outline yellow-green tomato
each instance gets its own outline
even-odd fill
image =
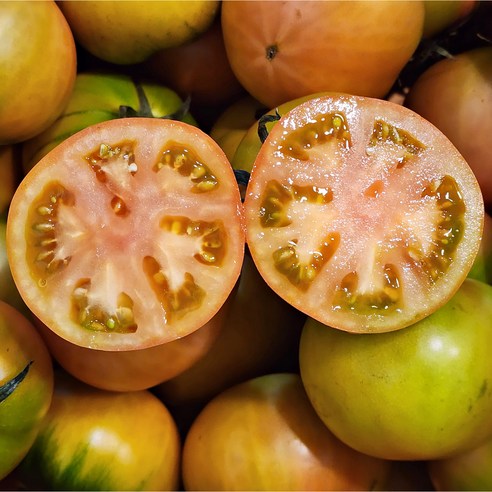
[[[56,373],[55,388],[51,407],[36,440],[20,467],[20,475],[28,487],[34,486],[49,490],[177,490],[179,475],[180,438],[173,418],[168,410],[156,397],[146,390],[129,392],[113,392],[97,389],[73,379],[64,373]]]
[[[301,336],[300,351],[300,369],[303,382],[310,400],[320,417],[336,436],[354,449],[378,457],[397,460],[422,460],[441,459],[477,446],[492,435],[492,358],[489,353],[492,342],[492,286],[472,279],[466,279],[456,294],[444,306],[410,327],[388,333],[355,335],[323,325],[311,319],[307,321]]]
[[[0,300],[0,480],[7,476],[20,462],[29,451],[39,431],[41,424],[49,409],[53,392],[53,370],[51,357],[43,341],[29,320],[13,307]]]

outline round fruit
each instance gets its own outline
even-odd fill
[[[138,391],[118,393],[100,390],[86,385],[61,373],[57,373],[52,404],[34,443],[20,467],[21,477],[31,490],[130,490],[177,490],[179,475],[179,464],[181,444],[176,425],[168,409],[148,391]]]
[[[405,101],[405,105],[422,116],[440,129],[458,149],[473,170],[481,187],[486,205],[492,205],[492,155],[489,148],[489,139],[492,132],[492,117],[490,110],[492,103],[492,46],[474,49],[435,63],[420,76],[410,89]]]
[[[65,109],[53,124],[46,130],[32,139],[22,143],[22,160],[24,169],[28,171],[45,155],[57,145],[73,134],[87,127],[107,120],[133,116],[163,118],[179,120],[196,125],[195,121],[188,111],[187,106],[175,92],[167,87],[149,82],[139,82],[135,79],[123,74],[107,73],[85,72],[77,75],[71,96]]]
[[[0,145],[23,141],[45,130],[62,112],[69,99],[76,75],[76,49],[71,30],[56,3],[51,0],[46,1],[8,1],[0,2],[0,37],[2,41],[0,49],[0,71],[2,75],[0,85]]]
[[[0,479],[6,477],[20,462],[25,456],[34,442],[51,403],[53,391],[53,371],[51,358],[43,341],[31,323],[19,311],[0,300],[0,421],[1,425],[0,440]]]
[[[6,213],[17,184],[15,168],[14,146],[10,145],[6,145],[4,146],[0,146],[0,217]]]
[[[275,373],[250,380],[225,390],[208,403],[194,421],[187,435],[183,449],[182,473],[185,490],[374,490],[379,488],[390,471],[390,462],[363,455],[343,444],[327,429],[317,416],[311,406],[297,374]]]
[[[161,49],[182,44],[191,40],[209,28],[218,13],[220,3],[216,0],[191,0],[184,2],[180,0],[158,1],[120,1],[116,0],[94,1],[65,1],[59,3],[61,9],[67,19],[76,39],[86,50],[102,60],[117,64],[134,64],[145,60],[154,53]]]
[[[7,250],[13,278],[28,307],[45,325],[70,342],[86,347],[105,350],[141,349],[171,341],[191,333],[209,321],[226,301],[239,276],[244,252],[243,220],[239,189],[229,162],[215,141],[196,127],[179,121],[150,118],[124,118],[93,125],[69,137],[38,162],[19,185],[10,205],[7,227]]]
[[[332,432],[346,444],[363,453],[392,460],[426,460],[441,459],[463,452],[479,445],[492,436],[492,390],[490,386],[492,375],[492,362],[489,349],[492,343],[492,286],[467,278],[453,298],[437,311],[410,327],[389,333],[355,335],[328,327],[312,319],[308,320],[301,335],[300,354],[300,374],[310,400],[317,413]]]
[[[452,26],[459,21],[463,19],[468,15],[478,6],[478,0],[424,0],[425,14],[423,33],[423,37],[428,38],[433,36]]]
[[[270,108],[296,98],[323,91],[334,91],[366,96],[383,97],[389,90],[417,47],[421,38],[424,19],[424,7],[421,1],[400,1],[396,2],[378,1],[351,1],[308,2],[300,1],[276,2],[241,2],[224,0],[222,4],[221,17],[226,52],[232,69],[239,81],[252,96]]]

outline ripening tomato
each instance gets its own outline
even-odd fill
[[[54,147],[73,134],[91,125],[112,119],[129,116],[136,116],[174,119],[197,125],[196,121],[190,113],[186,104],[174,91],[165,86],[149,82],[139,82],[134,78],[123,74],[91,72],[78,73],[69,101],[63,112],[52,125],[43,132],[31,139],[22,143],[22,160],[23,168],[27,171]]]
[[[424,0],[425,14],[424,20],[423,37],[428,38],[433,36],[452,26],[456,23],[472,13],[478,4],[478,0]]]
[[[301,336],[300,351],[300,374],[310,400],[319,416],[336,436],[353,448],[370,455],[393,460],[423,460],[442,459],[476,447],[492,436],[492,389],[490,383],[492,376],[492,359],[489,354],[492,341],[492,286],[472,279],[466,279],[456,294],[440,309],[408,328],[386,333],[352,334],[323,325],[311,318],[306,323]]]
[[[224,390],[233,385],[254,377],[281,370],[298,370],[298,348],[300,335],[305,317],[273,292],[263,280],[249,255],[245,255],[236,293],[232,299],[221,332],[205,355],[188,369],[175,377],[154,388],[154,392],[168,405],[179,410],[190,404],[199,407]]]
[[[481,445],[465,452],[445,459],[431,461],[427,462],[429,475],[434,489],[438,491],[460,490],[464,491],[481,490],[492,490],[492,438]]]
[[[329,431],[315,413],[307,398],[298,374],[288,373],[273,373],[249,380],[225,390],[208,403],[193,422],[184,442],[182,458],[182,473],[185,490],[192,490],[378,490],[389,473],[390,462],[361,454],[345,445]]]
[[[450,139],[467,161],[474,172],[481,187],[486,205],[492,206],[492,154],[489,147],[489,140],[492,133],[492,116],[490,110],[492,103],[492,45],[464,52],[453,57],[444,59],[434,64],[421,75],[411,87],[405,101],[405,105],[435,125]]]
[[[365,96],[384,97],[394,83],[399,73],[415,51],[421,38],[424,19],[424,7],[422,1],[328,1],[224,1],[222,2],[221,19],[226,51],[232,69],[239,81],[251,95],[270,108],[296,98],[322,91],[335,91]]]
[[[13,307],[0,300],[0,460],[0,480],[7,476],[20,462],[28,452],[41,428],[42,422],[47,414],[53,396],[53,370],[51,357],[43,341],[29,320]]]
[[[26,304],[37,318],[60,336],[73,343],[86,347],[105,350],[141,349],[171,341],[191,333],[209,321],[226,301],[239,276],[244,252],[244,229],[239,189],[232,169],[223,152],[213,139],[194,126],[179,121],[150,118],[124,118],[93,125],[69,137],[40,160],[21,182],[11,202],[7,225],[7,249],[13,278]]]
[[[143,349],[114,351],[98,350],[77,345],[61,337],[38,320],[33,321],[41,334],[52,356],[66,372],[89,385],[102,389],[112,391],[136,391],[150,388],[177,376],[191,367],[207,354],[223,330],[225,314],[228,310],[229,300],[224,305],[212,319],[199,329],[185,336],[172,341]]]
[[[423,118],[404,107],[384,100],[345,95],[334,95],[312,99],[295,107],[274,125],[259,152],[252,170],[244,203],[248,246],[260,273],[273,290],[299,310],[325,324],[344,330],[364,333],[390,331],[407,326],[426,316],[448,301],[457,290],[471,268],[480,245],[484,212],[482,196],[476,178],[466,162],[445,136]]]
[[[64,373],[57,372],[52,403],[36,439],[19,468],[20,478],[30,490],[90,490],[94,491],[127,490],[178,490],[181,442],[174,419],[167,408],[149,391],[111,392],[97,389],[73,379]]]
[[[188,42],[210,27],[217,14],[220,4],[218,0],[189,0],[184,2],[180,0],[154,1],[127,1],[121,2],[117,0],[93,1],[75,1],[63,0],[59,5],[69,24],[78,43],[95,56],[110,63],[127,65],[142,62],[158,50]]]
[[[46,1],[0,1],[0,37],[2,41],[0,48],[0,128],[0,145],[22,141],[32,137],[47,128],[62,112],[69,99],[76,75],[76,50],[74,38],[65,18],[53,0]]]

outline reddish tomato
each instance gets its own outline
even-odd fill
[[[492,133],[492,116],[490,110],[492,106],[492,45],[468,51],[436,63],[423,73],[412,86],[405,100],[405,105],[435,125],[450,139],[470,165],[478,179],[487,206],[492,206],[492,156],[489,145],[489,140]]]
[[[147,348],[137,350],[111,351],[97,350],[80,346],[70,342],[61,337],[37,320],[35,322],[53,357],[68,373],[80,380],[92,386],[102,389],[113,391],[134,391],[146,389],[175,377],[192,366],[208,352],[221,332],[224,324],[224,319],[228,306],[227,302],[212,319],[199,329],[188,335],[170,342]]]
[[[280,370],[297,370],[298,349],[300,334],[305,317],[275,294],[262,279],[249,255],[245,255],[237,292],[233,298],[221,333],[205,356],[184,372],[153,389],[169,406],[182,408],[191,403],[200,406],[225,389],[247,379]]]
[[[182,473],[185,490],[376,490],[380,488],[390,470],[390,462],[360,454],[342,443],[327,429],[315,413],[308,400],[298,374],[274,373],[250,380],[225,390],[205,406],[193,423],[186,437],[182,458]]]
[[[325,324],[344,330],[363,333],[389,331],[407,326],[431,313],[450,299],[459,287],[472,266],[480,245],[484,213],[481,193],[474,175],[465,161],[445,136],[424,119],[402,106],[382,100],[342,95],[316,98],[299,105],[283,116],[270,132],[255,161],[244,202],[248,245],[259,271],[273,290],[298,309]]]
[[[52,404],[35,441],[19,468],[20,479],[26,484],[28,490],[99,490],[104,491],[117,490],[177,490],[178,485],[181,442],[174,419],[167,408],[148,391],[116,392],[105,391],[88,386],[62,373],[56,373],[55,386]]]
[[[68,101],[76,75],[76,51],[74,39],[65,18],[54,1],[10,1],[0,2],[0,36],[2,40],[0,48],[0,71],[2,75],[0,83],[0,144],[19,142],[32,137],[47,128],[61,113]]]
[[[285,1],[281,2],[257,1],[226,1],[222,2],[221,18],[226,52],[235,75],[249,93],[270,108],[296,98],[323,91],[336,91],[365,96],[382,97],[388,92],[403,67],[409,60],[421,39],[424,17],[423,3],[419,1],[400,1],[396,2],[378,1],[328,1]]]
[[[177,339],[193,332],[209,321],[226,301],[239,275],[244,251],[244,233],[239,189],[230,165],[220,148],[210,137],[195,127],[182,122],[147,118],[128,118],[107,121],[87,128],[68,138],[38,162],[19,185],[12,200],[7,223],[7,247],[13,278],[27,305],[40,320],[60,336],[77,345],[104,350],[117,350],[146,348]]]
[[[0,300],[0,463],[0,480],[7,476],[20,462],[25,456],[34,442],[51,403],[53,391],[53,371],[51,358],[45,344],[31,323],[19,311]]]

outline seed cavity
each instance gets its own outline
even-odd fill
[[[90,279],[83,278],[76,283],[73,289],[71,297],[72,315],[72,319],[81,326],[87,330],[100,332],[125,334],[137,332],[137,324],[134,318],[133,301],[129,295],[123,292],[119,293],[117,300],[117,305],[114,311],[110,312],[102,306],[92,303],[90,297],[91,283]]]
[[[348,124],[344,115],[340,113],[331,113],[324,115],[319,115],[318,118],[305,124],[301,127],[295,130],[290,132],[282,138],[281,146],[279,148],[283,153],[296,159],[305,161],[309,159],[308,151],[317,145],[321,145],[333,139],[337,140],[341,147],[348,149],[351,145],[351,138]]]
[[[72,256],[58,257],[57,252],[57,236],[58,210],[61,205],[73,207],[75,203],[74,195],[58,182],[54,181],[47,184],[42,191],[34,200],[29,210],[26,232],[26,239],[29,246],[26,253],[26,259],[31,268],[31,273],[40,287],[45,287],[49,276],[60,271],[69,264]]]
[[[165,216],[160,223],[160,227],[164,230],[173,234],[193,238],[201,238],[200,249],[194,256],[195,260],[203,264],[208,265],[220,266],[225,258],[226,252],[226,235],[224,227],[221,221],[214,221],[210,222],[197,220],[192,220],[187,217],[181,216]]]
[[[462,195],[456,182],[451,176],[447,175],[441,179],[430,183],[421,194],[422,198],[428,197],[434,200],[442,218],[437,225],[430,251],[424,252],[422,246],[416,241],[409,245],[408,255],[412,262],[426,275],[430,282],[434,283],[439,280],[452,264],[456,250],[463,237],[465,226],[464,216],[466,209]]]
[[[153,167],[154,172],[158,172],[165,166],[175,170],[182,176],[189,178],[193,184],[191,191],[197,193],[202,193],[215,190],[219,185],[218,178],[212,172],[208,166],[204,164],[196,153],[192,150],[181,144],[174,142],[170,142],[168,146],[162,150],[160,159]]]
[[[369,291],[365,291],[360,284],[359,274],[354,271],[345,275],[336,290],[333,300],[333,307],[336,311],[340,309],[345,310],[355,311],[359,314],[369,315],[376,312],[382,314],[394,311],[401,308],[402,299],[403,297],[402,288],[397,268],[392,264],[387,264],[383,266],[382,279],[382,286],[378,289],[373,288]]]
[[[106,143],[101,143],[98,149],[85,157],[91,168],[94,172],[99,182],[108,183],[108,172],[117,179],[124,178],[118,174],[122,172],[126,175],[134,176],[138,170],[133,149],[134,144],[126,141],[119,144],[112,146]]]
[[[173,289],[168,276],[155,257],[149,256],[143,257],[143,270],[152,289],[166,314],[167,321],[170,322],[175,318],[182,318],[188,313],[198,308],[203,304],[206,294],[205,290],[196,283],[193,276],[189,272],[185,272],[183,278],[181,285]]]
[[[297,240],[290,241],[288,245],[280,248],[273,253],[273,259],[276,270],[286,277],[290,283],[302,291],[307,291],[310,286],[326,263],[327,263],[339,247],[340,237],[339,233],[334,232],[328,234],[319,245],[316,251],[312,252],[307,262],[301,262],[297,249]]]
[[[379,145],[387,143],[397,146],[402,149],[402,153],[397,159],[397,168],[402,168],[411,159],[426,149],[425,145],[407,131],[399,128],[382,120],[376,120],[374,124],[373,130],[368,147],[368,153],[371,153]]]
[[[331,189],[312,186],[285,185],[276,180],[270,180],[265,187],[259,211],[260,222],[263,227],[285,227],[293,223],[287,212],[288,205],[293,202],[303,203],[303,202],[320,205],[324,205],[330,203],[333,199],[333,193]]]

